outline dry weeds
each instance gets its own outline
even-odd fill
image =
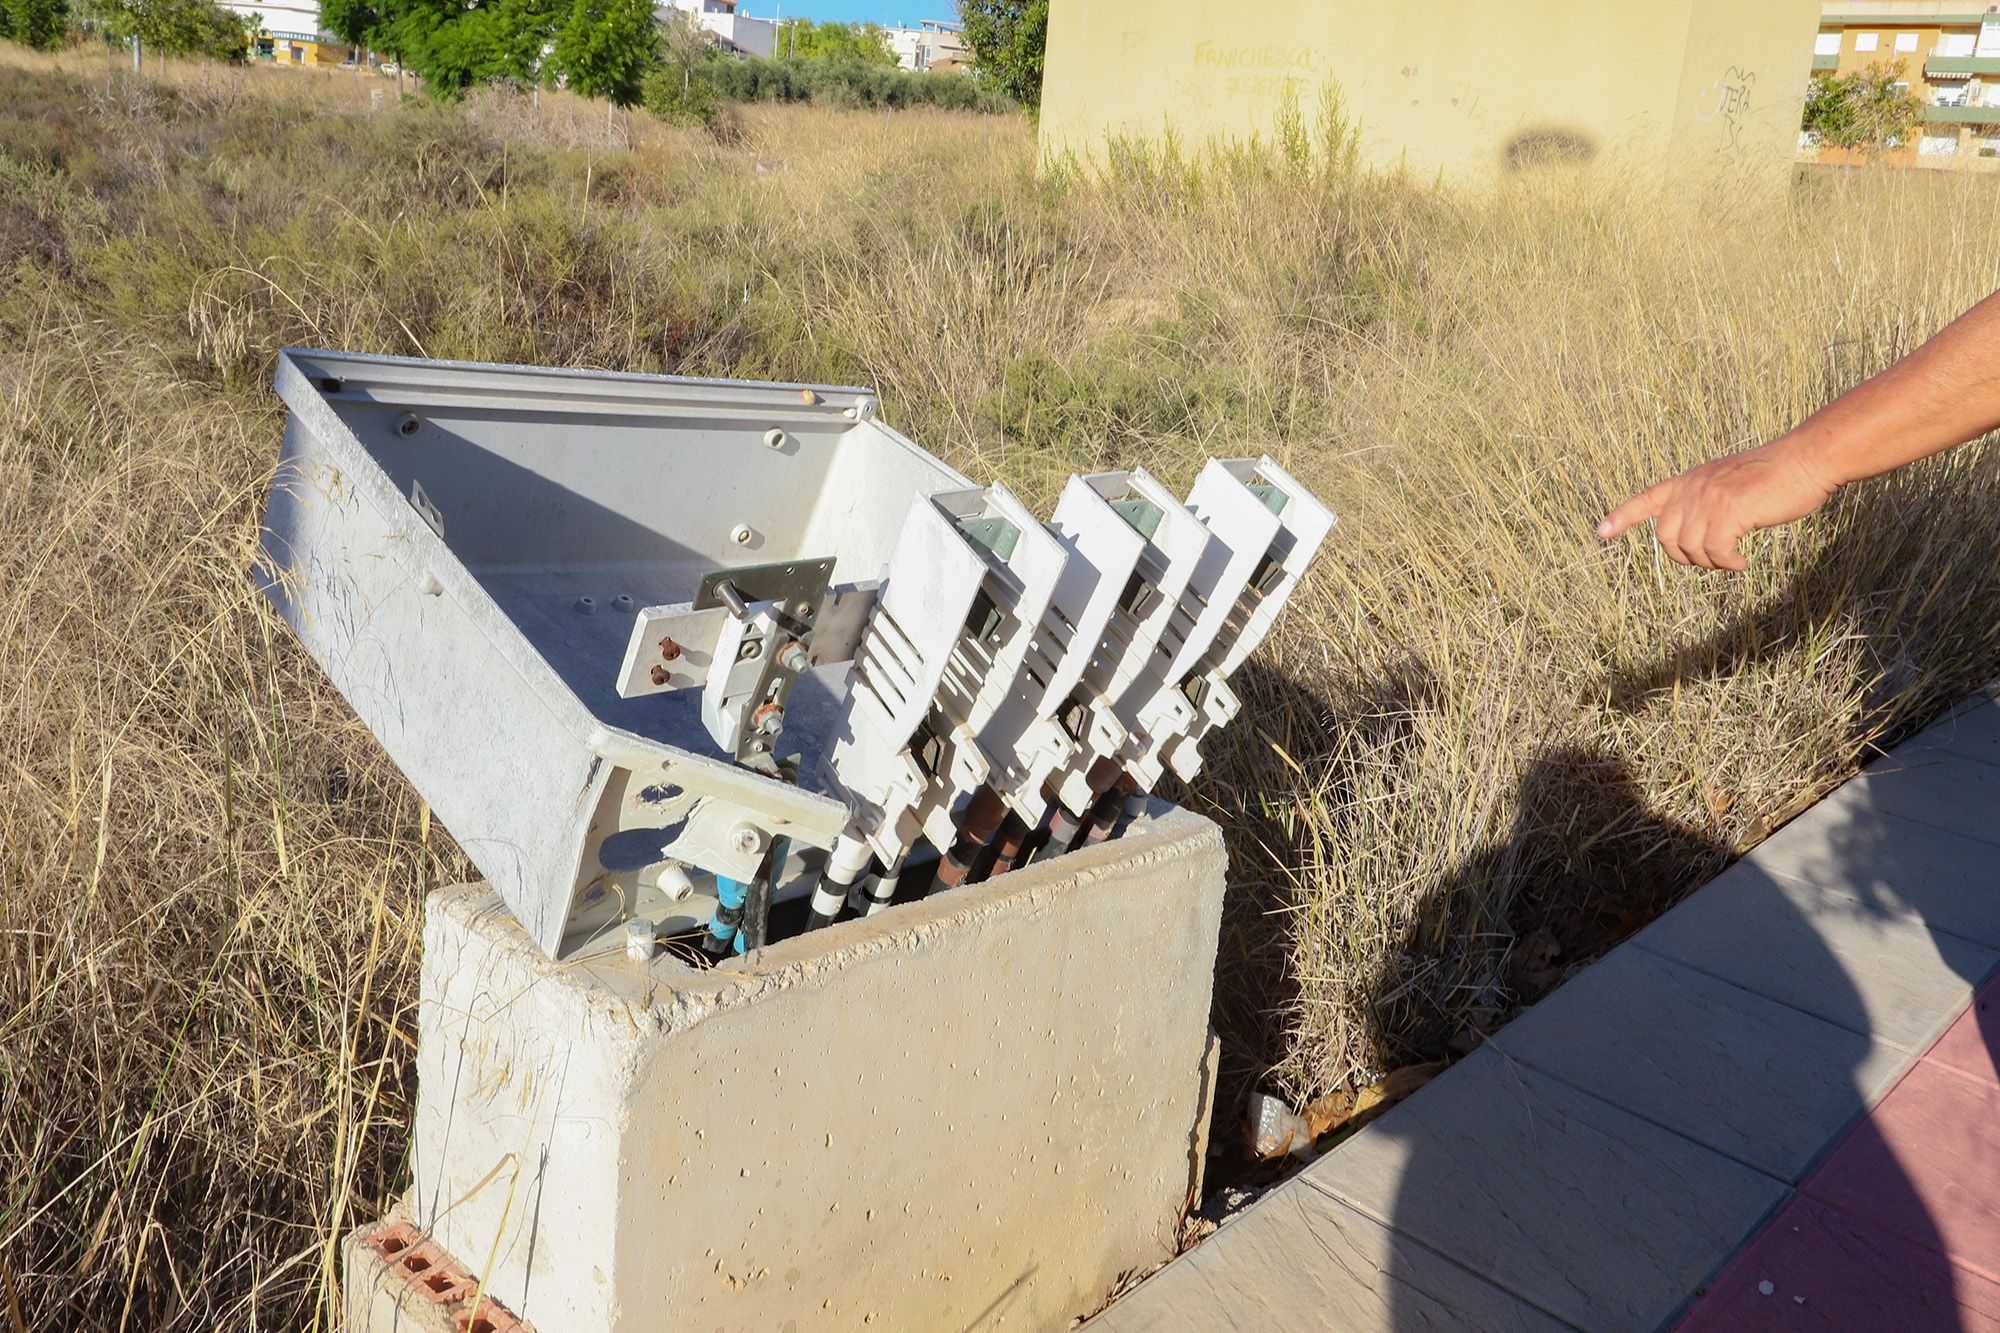
[[[1991,465],[1975,451],[1845,495],[1823,519],[1759,540],[1753,574],[1725,579],[1669,568],[1637,541],[1599,550],[1587,531],[1604,504],[1664,470],[1770,435],[2000,282],[1990,185],[1933,176],[1813,175],[1779,203],[1545,182],[1478,196],[1353,175],[1334,155],[1248,154],[1196,163],[1128,153],[1108,179],[1036,178],[1020,122],[934,114],[751,110],[728,145],[548,96],[443,109],[321,94],[308,74],[185,70],[136,84],[89,54],[62,62],[0,52],[0,1289],[28,1326],[189,1329],[323,1325],[332,1309],[331,1241],[400,1187],[420,895],[466,865],[251,590],[246,572],[281,418],[265,387],[276,349],[298,343],[427,355],[877,383],[893,422],[970,470],[997,472],[1040,501],[1070,469],[1140,462],[1183,484],[1203,454],[1272,451],[1344,515],[1322,572],[1248,679],[1252,708],[1191,798],[1228,822],[1238,867],[1217,1002],[1234,1068],[1310,1097],[1471,1040],[1712,872],[1783,812],[1995,667],[2000,601]]]

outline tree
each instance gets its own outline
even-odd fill
[[[1872,154],[1900,145],[1915,129],[1921,103],[1904,82],[1901,62],[1891,65],[1877,63],[1835,78],[1815,77],[1808,87],[1802,127],[1818,144]]]
[[[975,69],[1004,93],[1030,109],[1039,107],[1042,86],[1049,0],[959,0],[966,42],[973,52]]]
[[[660,64],[658,31],[651,0],[576,0],[557,33],[549,60],[550,70],[568,87],[587,96],[604,97],[623,107],[638,103],[645,77]]]
[[[0,0],[0,37],[31,47],[53,49],[61,45],[67,28],[68,10],[67,0]]]
[[[814,61],[847,59],[888,66],[897,65],[897,56],[889,49],[886,30],[873,23],[858,24],[795,19],[784,23],[777,36],[774,57],[783,60]]]
[[[388,33],[389,18],[374,0],[321,0],[319,24],[324,31],[339,37],[351,46],[373,50],[393,50],[392,41]]]
[[[709,72],[713,45],[707,32],[682,11],[670,11],[660,24],[659,46],[660,65],[642,83],[642,102],[648,112],[669,123],[702,127],[715,127],[721,115],[720,97]]]
[[[247,58],[250,28],[248,20],[220,7],[214,0],[109,0],[99,5],[107,30],[116,37],[137,39],[144,49],[167,55],[197,55],[223,61],[240,62]]]

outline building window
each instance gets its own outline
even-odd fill
[[[1957,154],[1958,138],[1955,133],[1948,135],[1926,134],[1919,140],[1918,151],[1919,156],[1940,156]]]
[[[1968,81],[1955,84],[1939,84],[1936,88],[1936,105],[1943,107],[1962,107],[1970,104],[1970,86]]]
[[[1987,17],[1983,20],[1977,37],[1976,54],[1983,57],[2000,57],[2000,18]]]
[[[1894,49],[1898,52],[1908,53],[1917,51],[1918,34],[1911,32],[1909,33],[1899,33],[1895,35]]]
[[[1879,39],[1879,33],[1865,32],[1856,35],[1854,49],[1858,52],[1873,52],[1878,49]]]
[[[1818,56],[1838,55],[1841,47],[1841,34],[1837,32],[1822,32],[1817,35],[1815,42],[1814,54]]]
[[[1949,58],[1960,58],[1971,57],[1975,51],[1976,33],[1942,33],[1936,55]]]

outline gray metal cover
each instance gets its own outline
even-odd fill
[[[731,566],[832,555],[838,586],[879,581],[909,507],[920,496],[970,483],[875,419],[875,398],[865,390],[469,364],[294,350],[281,354],[275,389],[291,411],[263,532],[259,585],[540,946],[559,957],[640,908],[640,868],[668,857],[747,880],[772,836],[824,848],[841,829],[845,807],[822,791],[788,786],[727,762],[701,728],[696,691],[622,699],[616,687],[638,609],[689,600],[704,573]],[[843,684],[845,667],[826,666],[801,679],[784,740],[812,761]],[[696,902],[668,928],[706,915]]]

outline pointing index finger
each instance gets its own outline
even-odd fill
[[[1662,484],[1649,488],[1614,508],[1597,526],[1595,532],[1600,539],[1608,541],[1616,538],[1639,522],[1658,517],[1664,507],[1666,487]]]

